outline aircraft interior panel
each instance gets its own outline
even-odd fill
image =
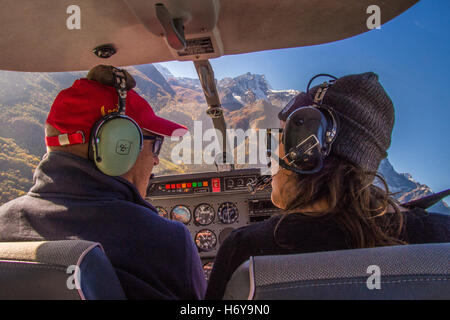
[[[223,172],[211,172],[158,177],[151,179],[147,194],[147,200],[157,208],[159,214],[165,218],[178,221],[184,223],[190,232],[197,247],[207,277],[212,267],[212,262],[220,246],[229,234],[235,229],[267,219],[280,211],[272,203],[270,199],[270,189],[268,189],[251,194],[248,189],[247,184],[255,181],[259,175],[259,169],[243,169]]]

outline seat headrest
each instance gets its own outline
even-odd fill
[[[224,299],[407,299],[450,299],[450,243],[435,243],[371,248],[288,255],[264,256],[258,256],[252,257],[238,268],[232,276],[227,286]]]
[[[62,240],[60,241],[21,242],[6,242],[0,243],[0,289],[0,299],[125,299],[125,295],[113,267],[99,243],[81,240]]]

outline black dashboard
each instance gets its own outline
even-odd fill
[[[160,216],[184,223],[190,232],[199,252],[207,279],[214,259],[220,246],[229,234],[235,229],[270,218],[274,214],[280,211],[270,201],[270,188],[251,195],[246,185],[256,180],[260,174],[260,169],[243,169],[238,170],[219,172],[209,172],[194,174],[187,174],[156,177],[152,179],[148,189],[146,199],[156,207]]]

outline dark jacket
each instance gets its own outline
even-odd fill
[[[263,222],[237,229],[232,232],[222,244],[215,259],[213,269],[211,273],[205,299],[222,299],[228,281],[235,270],[251,256],[266,255],[276,255],[352,249],[351,241],[347,236],[330,217],[314,218],[309,218],[300,214],[292,214],[280,223],[276,233],[276,239],[274,235],[274,230],[281,216],[277,215]],[[421,209],[415,209],[404,213],[405,217],[402,239],[410,244],[450,242],[450,216],[438,214],[429,213]]]
[[[197,249],[188,230],[183,224],[160,217],[153,206],[144,200],[133,185],[123,178],[106,176],[96,169],[91,161],[63,152],[50,152],[43,157],[34,174],[34,185],[26,195],[11,201],[0,207],[0,241],[27,241],[77,239],[82,239],[101,243],[114,267],[127,297],[133,299],[202,299],[206,288],[205,279]]]

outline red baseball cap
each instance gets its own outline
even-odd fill
[[[71,87],[61,91],[57,96],[51,108],[46,122],[57,129],[63,134],[69,135],[82,132],[86,142],[89,138],[93,125],[104,116],[110,113],[118,111],[118,95],[115,88],[110,86],[104,85],[96,81],[83,78],[76,80]],[[182,136],[188,131],[187,127],[157,116],[148,102],[133,90],[129,90],[127,93],[125,114],[134,120],[138,124],[140,128],[162,136]],[[83,143],[82,139],[73,139],[71,138],[63,144],[72,144]]]

